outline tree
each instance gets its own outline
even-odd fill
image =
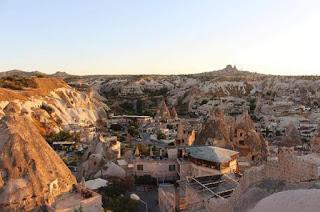
[[[141,99],[138,99],[136,103],[136,106],[137,114],[142,115],[143,113],[143,103]]]
[[[116,212],[134,212],[138,211],[138,206],[137,202],[133,200],[126,196],[117,196],[119,197],[114,197],[109,199],[107,202],[107,204],[103,204],[105,209],[107,209]]]
[[[57,141],[75,141],[76,143],[80,141],[80,133],[71,133],[68,131],[61,131],[57,133],[51,133],[46,136],[46,141],[50,144]]]
[[[156,178],[154,178],[150,175],[144,175],[142,176],[136,176],[135,179],[135,184],[138,185],[156,185],[157,183],[157,182]]]
[[[208,102],[208,100],[207,99],[203,99],[200,104],[201,105],[207,104]]]
[[[97,192],[101,194],[102,198],[103,207],[106,209],[111,210],[115,212],[126,212],[137,211],[138,207],[137,202],[136,202],[125,195],[127,188],[126,184],[125,184],[121,182],[114,182],[114,184],[108,185],[110,186],[100,188]]]
[[[255,98],[251,98],[249,101],[249,103],[250,111],[254,111],[256,107],[256,99]]]
[[[128,127],[128,133],[132,136],[134,137],[139,135],[139,131],[135,126],[131,125]]]
[[[157,133],[157,138],[158,140],[165,139],[166,139],[166,136],[163,132],[159,131]]]

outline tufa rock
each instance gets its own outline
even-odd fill
[[[68,168],[40,134],[29,118],[25,116],[10,115],[1,119],[0,124],[0,208],[5,211],[8,210],[29,210],[45,203],[51,203],[54,197],[61,193],[70,191],[76,182],[75,178]],[[14,104],[7,108],[10,112],[14,105]]]
[[[266,144],[262,136],[255,130],[253,121],[252,120],[247,112],[241,115],[234,119],[230,117],[225,117],[223,112],[219,108],[212,113],[207,120],[203,125],[201,130],[195,142],[195,145],[212,145],[224,148],[235,150],[239,152],[241,156],[247,157],[251,161],[259,161],[265,158],[267,154]]]

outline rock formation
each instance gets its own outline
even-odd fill
[[[91,143],[83,156],[83,161],[78,168],[78,172],[77,179],[81,180],[83,177],[87,179],[92,178],[100,174],[101,176],[101,171],[103,171],[111,176],[112,176],[112,172],[109,170],[107,170],[109,166],[105,165],[109,162],[116,159],[119,153],[120,149],[120,145],[119,145],[116,137],[114,138],[104,139],[102,135],[98,135]],[[116,164],[113,165],[117,166]],[[121,167],[118,168],[122,169]]]
[[[76,182],[75,178],[61,159],[47,143],[33,124],[31,119],[26,116],[14,115],[19,109],[15,103],[11,103],[4,109],[8,115],[1,119],[0,124],[0,207],[2,211],[10,210],[29,210],[35,207],[43,204],[52,202],[54,197],[61,193],[69,191]]]
[[[9,113],[13,106],[19,115],[22,113],[30,117],[36,125],[41,134],[43,135],[62,130],[70,130],[68,125],[73,124],[81,126],[94,124],[99,120],[103,120],[107,115],[105,111],[108,110],[107,106],[96,99],[93,95],[92,91],[84,92],[80,92],[68,86],[64,81],[53,78],[36,78],[37,88],[15,91],[8,89],[0,88],[0,118]],[[10,107],[6,108],[6,112],[4,109],[10,102]]]
[[[175,108],[173,107],[169,109],[165,101],[166,100],[162,100],[156,112],[155,119],[155,120],[163,122],[167,122],[169,120],[174,120],[178,119],[178,116]]]
[[[213,112],[210,115],[205,123],[204,123],[200,132],[196,139],[195,144],[198,145],[212,145],[220,147],[224,147],[231,148],[230,125],[227,125],[224,115],[224,113],[219,109],[218,109]]]
[[[254,123],[251,118],[249,114],[246,112],[241,115],[242,116],[237,117],[234,128],[233,146],[233,150],[234,149],[240,152],[240,156],[245,156],[252,160],[253,161],[258,161],[267,156],[267,150],[265,142],[263,138],[255,129]]]
[[[175,140],[175,145],[178,146],[190,146],[194,143],[196,136],[195,130],[192,127],[189,122],[180,122],[177,128],[177,134]]]
[[[237,72],[238,70],[234,64],[233,68],[232,65],[230,65],[230,64],[226,66],[223,70],[223,71],[228,72]]]
[[[204,124],[195,142],[196,145],[212,145],[230,149],[235,150],[239,152],[241,156],[247,157],[250,161],[259,161],[266,156],[267,152],[265,142],[261,135],[255,130],[253,121],[252,120],[247,112],[243,114],[235,119],[225,117],[223,113],[219,108],[210,115],[210,116]]]
[[[176,120],[178,119],[178,115],[175,108],[176,107],[172,107],[170,110],[170,115],[171,119]]]
[[[302,145],[302,142],[300,134],[298,130],[294,125],[295,124],[291,123],[287,126],[286,132],[286,136],[283,136],[281,141],[279,145],[282,146],[291,147],[299,145]]]

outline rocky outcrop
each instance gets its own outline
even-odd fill
[[[235,150],[239,152],[241,156],[247,157],[251,161],[259,161],[266,157],[267,153],[266,146],[265,142],[261,135],[255,130],[253,121],[252,120],[247,112],[238,117],[234,119],[230,117],[225,117],[224,114],[221,110],[217,109],[214,113],[212,113],[208,119],[204,124],[196,140],[195,145],[212,145],[230,149]]]
[[[178,125],[177,130],[177,134],[175,140],[175,145],[178,146],[190,146],[194,143],[196,136],[195,130],[192,127],[190,123],[185,121],[181,121]]]
[[[99,120],[105,119],[107,116],[106,111],[108,107],[98,100],[95,97],[90,90],[86,92],[80,92],[70,87],[61,80],[53,78],[42,78],[38,80],[38,88],[31,91],[27,90],[18,91],[14,91],[7,89],[0,89],[0,114],[0,118],[9,113],[13,106],[17,114],[21,114],[22,113],[30,117],[42,135],[63,130],[69,130],[69,125],[74,124],[72,125],[87,126],[94,124]],[[2,94],[7,96],[2,98]]]
[[[238,70],[235,65],[233,66],[229,64],[230,65],[228,65],[223,69],[222,70],[222,71],[229,72],[237,72]]]
[[[176,110],[175,107],[172,107],[170,110],[170,115],[171,119],[176,120],[178,119],[178,115]]]
[[[61,193],[69,191],[76,182],[75,178],[61,159],[47,143],[33,124],[29,117],[14,114],[19,108],[13,103],[7,106],[5,111],[10,114],[1,119],[0,124],[0,205],[1,211],[12,210],[30,210],[30,209],[48,202],[49,203],[53,201],[53,198]]]
[[[156,112],[155,119],[155,120],[163,122],[167,122],[169,120],[174,120],[178,119],[178,115],[175,108],[173,107],[169,109],[165,101],[166,100],[162,100]]]
[[[106,164],[112,160],[115,160],[119,154],[120,148],[120,144],[118,140],[117,142],[117,137],[103,138],[103,135],[98,135],[90,144],[90,145],[86,151],[83,156],[83,161],[78,168],[78,174],[77,178],[79,181],[83,178],[87,179],[91,178],[95,178],[96,174],[100,175],[103,170],[105,174],[108,173],[112,176],[111,170],[107,171],[108,167]],[[117,166],[116,164],[113,165]]]
[[[203,125],[201,130],[196,139],[195,144],[198,145],[212,145],[220,147],[224,147],[231,148],[231,129],[230,125],[227,124],[225,119],[224,114],[220,109],[217,109],[209,116],[207,120]]]
[[[247,112],[246,112],[241,115],[242,116],[237,117],[234,129],[233,146],[234,149],[240,152],[240,156],[245,156],[249,158],[250,160],[255,161],[259,161],[267,156],[267,150],[265,141],[262,136],[262,135],[257,132],[256,132],[254,124],[250,116]]]
[[[286,133],[287,135],[282,137],[281,141],[279,145],[282,146],[291,147],[299,145],[302,145],[302,142],[300,134],[298,130],[293,123],[291,123],[287,126]]]

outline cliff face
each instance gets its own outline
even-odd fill
[[[52,201],[52,198],[60,193],[69,191],[76,182],[75,178],[60,158],[47,143],[33,124],[31,119],[26,116],[15,115],[13,113],[1,119],[0,126],[0,207],[4,210],[15,210],[13,209],[27,210],[44,203]]]
[[[35,81],[38,83],[36,89],[27,89],[20,91],[16,91],[0,88],[0,118],[4,116],[5,114],[4,108],[10,103],[15,102],[20,109],[17,112],[17,114],[24,114],[32,119],[34,124],[36,125],[42,134],[49,133],[53,131],[56,132],[63,129],[67,129],[69,124],[88,125],[93,124],[98,120],[106,117],[105,109],[109,109],[92,95],[92,91],[86,92],[80,92],[70,87],[64,82],[62,80],[53,78],[40,78]]]

